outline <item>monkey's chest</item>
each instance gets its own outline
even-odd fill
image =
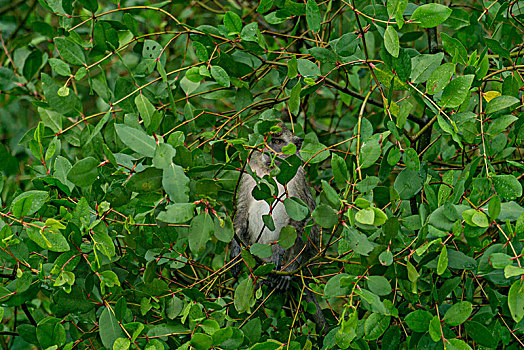
[[[249,212],[249,226],[250,236],[252,240],[251,244],[257,242],[263,244],[267,244],[278,240],[281,229],[289,224],[289,217],[282,202],[274,202],[272,210],[268,202],[253,200],[250,205]],[[271,212],[271,217],[272,217],[275,229],[272,231],[264,224],[263,217]]]

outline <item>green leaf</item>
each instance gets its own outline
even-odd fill
[[[300,82],[297,82],[297,83],[292,89],[290,93],[290,97],[288,101],[290,111],[293,115],[297,115],[299,113],[300,109],[300,98],[301,86]],[[292,143],[288,144],[291,145],[295,145]],[[290,154],[294,154],[296,152],[294,152]]]
[[[448,350],[472,350],[472,348],[466,343],[463,340],[459,339],[447,339],[448,344],[446,345],[445,349]]]
[[[266,214],[262,216],[263,222],[266,227],[271,231],[273,231],[275,230],[275,226],[274,221],[272,215],[268,214]]]
[[[475,226],[482,227],[489,227],[489,221],[487,217],[483,212],[479,211],[474,211],[476,212],[472,214],[471,220]]]
[[[416,151],[412,148],[409,148],[405,150],[403,157],[404,162],[407,168],[415,171],[419,171],[420,169],[420,162],[419,157]]]
[[[297,61],[297,65],[298,71],[303,77],[316,78],[321,75],[321,72],[319,67],[314,63],[308,60],[304,59],[298,59]]]
[[[256,269],[253,273],[255,276],[264,276],[268,274],[275,269],[276,265],[271,263],[269,264],[265,264],[258,267]]]
[[[229,32],[228,35],[235,35],[240,34],[240,33],[242,29],[242,19],[235,13],[231,11],[228,11],[224,16],[223,21],[224,25]]]
[[[448,309],[445,314],[443,319],[447,325],[452,326],[457,326],[465,322],[470,316],[472,312],[473,308],[471,303],[467,301],[462,301],[455,304]]]
[[[294,143],[290,143],[283,147],[282,148],[282,153],[285,155],[292,155],[296,153],[297,149],[296,145]]]
[[[507,200],[511,200],[516,199],[522,196],[522,186],[515,176],[511,175],[493,175],[492,177],[493,185],[497,193],[502,197]]]
[[[372,176],[367,176],[366,178],[356,184],[356,188],[359,192],[363,193],[367,193],[371,191],[378,185],[379,181],[378,177]]]
[[[346,33],[341,36],[335,43],[335,50],[337,54],[343,57],[349,57],[355,53],[359,43],[359,37],[352,33]]]
[[[224,87],[229,87],[230,85],[230,78],[226,71],[221,67],[219,66],[211,66],[211,74],[212,76],[218,84]]]
[[[125,338],[126,336],[120,326],[118,321],[114,315],[113,311],[105,307],[99,317],[99,332],[102,343],[106,348],[111,349],[113,348],[113,345],[118,338]]]
[[[86,62],[83,50],[78,44],[67,38],[63,37],[57,37],[53,39],[53,40],[58,52],[60,53],[61,57],[71,64],[76,65],[85,65]]]
[[[292,247],[295,243],[296,242],[297,234],[295,227],[291,226],[286,226],[281,229],[279,236],[278,242],[284,249],[288,249]]]
[[[117,276],[113,271],[107,270],[108,271],[103,271],[101,274],[101,283],[108,287],[119,286],[120,286],[120,283]]]
[[[193,348],[197,350],[207,350],[211,348],[213,344],[213,338],[210,336],[206,334],[202,333],[196,333],[192,335],[190,343],[192,347]]]
[[[498,195],[494,195],[491,199],[488,204],[488,212],[491,219],[491,220],[495,220],[499,217],[501,210],[501,201],[499,196]]]
[[[338,60],[333,52],[333,51],[327,49],[322,47],[314,47],[308,50],[311,55],[317,60],[321,62],[325,62],[334,63]]]
[[[318,141],[318,139],[315,133],[308,133],[305,137],[303,145],[299,152],[302,158],[312,164],[320,163],[329,157],[330,151],[326,149],[327,147]]]
[[[286,211],[290,218],[296,221],[301,221],[305,219],[309,214],[309,209],[305,203],[300,199],[296,197],[289,197],[283,200],[286,210]]]
[[[189,80],[188,77],[184,76],[184,78],[182,78],[180,82],[180,86],[185,93],[187,95],[191,94],[194,91],[200,86],[200,83]]]
[[[272,256],[272,248],[269,244],[265,244],[255,243],[251,245],[250,249],[250,253],[259,257],[259,258],[266,259]]]
[[[162,171],[154,168],[147,168],[147,169],[139,173],[134,174],[125,185],[131,191],[140,193],[144,193],[156,191],[160,189],[162,185]]]
[[[55,346],[60,346],[64,344],[66,340],[66,334],[64,326],[60,323],[58,318],[52,317],[44,317],[38,324],[36,330],[36,336],[40,345],[44,349]]]
[[[50,128],[56,133],[58,133],[62,131],[62,121],[64,117],[63,115],[59,113],[52,110],[41,108],[43,107],[38,107],[38,111],[41,119],[45,126]]]
[[[443,5],[435,3],[431,3],[420,6],[415,10],[411,16],[410,21],[414,22],[420,26],[426,28],[430,28],[435,27],[444,22],[451,15],[452,11],[451,9]]]
[[[363,209],[359,211],[355,214],[355,220],[360,223],[368,225],[373,225],[373,223],[375,219],[375,211],[370,206],[369,208]]]
[[[511,286],[508,293],[508,305],[511,315],[515,322],[520,322],[524,317],[524,293],[523,282],[520,280],[516,280]]]
[[[401,158],[401,154],[399,149],[397,148],[391,148],[391,150],[388,154],[387,157],[387,161],[389,165],[393,166],[397,164],[400,160]]]
[[[488,128],[487,133],[490,135],[495,136],[501,133],[507,129],[511,124],[518,120],[517,116],[511,115],[503,115],[493,120],[493,118]]]
[[[43,222],[35,222],[33,226],[27,226],[26,230],[29,238],[40,246],[41,248],[56,252],[65,252],[70,250],[69,244],[65,238],[62,234],[58,229],[54,229],[50,227],[45,226]]]
[[[98,1],[96,0],[79,0],[80,4],[86,9],[90,11],[94,14],[98,9]]]
[[[406,265],[407,269],[408,277],[409,281],[414,282],[416,282],[420,276],[419,272],[416,269],[411,262],[407,261]]]
[[[152,161],[153,166],[157,168],[162,169],[168,168],[172,164],[172,160],[176,153],[176,151],[170,144],[166,143],[160,143],[157,147],[154,154]]]
[[[388,219],[386,214],[380,209],[376,207],[374,207],[372,208],[375,214],[374,220],[373,223],[374,226],[379,226],[384,224],[387,220]]]
[[[42,53],[40,50],[33,50],[26,59],[24,63],[23,70],[23,75],[29,82],[39,70],[43,62]]]
[[[145,127],[147,128],[150,124],[153,119],[153,115],[156,111],[156,110],[152,103],[142,94],[138,94],[135,98],[135,104],[144,122]]]
[[[455,72],[455,64],[451,63],[444,63],[444,64],[435,69],[431,74],[426,84],[426,91],[429,95],[433,95],[443,90],[450,81],[452,77]]]
[[[129,349],[131,343],[129,339],[125,338],[117,338],[113,344],[113,350],[125,350]]]
[[[433,318],[433,315],[427,311],[423,310],[417,310],[410,313],[405,317],[405,321],[407,325],[412,331],[422,333],[428,331],[430,323]]]
[[[390,316],[386,316],[376,313],[372,313],[366,320],[364,327],[365,336],[364,339],[369,340],[375,340],[379,338],[386,330],[389,327],[391,318]]]
[[[241,39],[244,41],[251,41],[256,42],[259,40],[258,33],[259,33],[258,28],[258,23],[254,22],[245,26],[242,30],[240,34]]]
[[[43,206],[49,198],[49,195],[46,191],[30,190],[21,194],[14,198],[11,204],[11,210],[16,218],[20,218],[24,216],[29,216],[34,214],[43,207]]]
[[[165,64],[165,55],[163,52],[163,47],[157,42],[156,41],[147,39],[144,43],[142,50],[142,57],[147,59],[158,60],[162,57],[162,63]]]
[[[506,254],[502,253],[494,253],[490,255],[489,260],[490,264],[496,269],[503,269],[508,265],[512,264],[512,261],[510,256]]]
[[[9,69],[5,67],[0,67],[0,90],[7,91],[14,89],[17,86],[16,83],[18,81],[17,77],[12,70]]]
[[[237,312],[242,313],[250,309],[250,305],[253,299],[254,293],[254,283],[250,278],[246,278],[240,282],[235,290],[234,297],[234,305]]]
[[[67,179],[77,186],[82,187],[87,187],[93,184],[98,177],[98,168],[99,162],[95,158],[91,157],[87,157],[80,160],[72,166],[67,176]]]
[[[478,227],[488,227],[489,225],[489,221],[486,216],[483,212],[472,209],[469,209],[462,212],[462,216],[466,223],[471,226]]]
[[[158,213],[157,219],[163,222],[170,223],[183,223],[189,221],[193,217],[195,206],[193,203],[174,203],[168,206],[167,206],[165,211]]]
[[[442,334],[439,318],[436,316],[434,316],[431,321],[429,325],[429,333],[431,338],[434,342],[438,342],[441,338]]]
[[[403,14],[406,9],[408,2],[408,0],[388,0],[387,3],[387,11],[389,18],[395,18],[395,19],[400,30],[402,27],[404,22],[403,18]]]
[[[261,0],[257,8],[257,12],[263,14],[267,12],[272,8],[274,0]]]
[[[492,114],[506,108],[508,108],[520,102],[516,97],[512,96],[507,96],[503,95],[495,98],[490,101],[487,106],[485,110],[486,115],[487,114]]]
[[[389,25],[388,25],[384,33],[384,44],[387,51],[395,58],[399,56],[399,52],[400,48],[399,43],[399,38],[397,33],[393,26]]]
[[[162,185],[169,197],[173,202],[180,203],[187,203],[189,200],[188,192],[189,194],[189,178],[186,176],[182,167],[173,163],[171,163],[168,167],[163,170]]]
[[[102,129],[111,118],[111,114],[112,113],[109,112],[105,113],[103,118],[101,118],[93,130],[89,137],[86,141],[85,143],[88,144],[100,133]]]
[[[92,239],[94,244],[97,249],[109,258],[113,258],[116,253],[114,244],[111,238],[108,233],[108,230],[104,223],[99,222],[92,230]]]
[[[504,268],[504,277],[507,278],[524,275],[524,268],[511,265],[506,265]]]
[[[195,51],[195,53],[197,57],[200,62],[205,62],[209,59],[209,55],[205,46],[201,43],[197,41],[193,41],[193,43],[192,44]]]
[[[370,291],[380,296],[384,296],[389,295],[392,291],[391,285],[390,284],[386,278],[382,276],[369,276],[366,280],[366,282]]]
[[[321,25],[321,16],[320,11],[318,5],[315,0],[307,0],[306,7],[306,19],[308,27],[308,28],[314,32],[318,33],[320,31]]]
[[[453,58],[453,63],[460,63],[466,65],[467,60],[468,56],[466,49],[462,43],[462,42],[457,39],[451,37],[445,33],[441,33],[441,37],[444,48]]]
[[[227,243],[231,242],[233,238],[234,234],[233,224],[232,221],[230,217],[226,217],[226,219],[225,220],[221,220],[215,219],[214,222],[214,234],[216,238],[220,241]]]
[[[422,83],[428,80],[434,70],[438,68],[444,56],[444,53],[440,52],[435,54],[424,54],[416,56],[411,59],[412,63],[412,69],[410,79],[415,84]]]
[[[359,157],[360,157],[360,165],[361,169],[365,169],[373,166],[380,156],[381,154],[381,146],[378,138],[373,138],[362,144]]]
[[[448,266],[448,254],[446,246],[444,245],[439,255],[439,257],[437,265],[437,273],[438,275],[442,275],[446,270]]]
[[[345,185],[348,179],[348,172],[346,163],[344,159],[335,153],[333,153],[331,157],[331,165],[334,177],[336,182],[341,185]]]
[[[417,172],[410,169],[404,169],[397,177],[394,183],[394,189],[398,192],[400,199],[408,199],[414,196],[421,190],[426,179],[422,176],[421,172]]]
[[[175,296],[171,296],[173,297],[170,297],[166,304],[166,314],[168,318],[172,320],[173,319],[179,315],[182,310],[184,306],[184,302],[180,299]]]
[[[115,129],[119,137],[126,146],[130,148],[134,151],[144,156],[153,158],[157,146],[155,140],[144,132],[143,130],[134,128],[130,126],[123,124],[115,124]]]
[[[237,328],[233,327],[226,327],[228,328],[223,328],[219,330],[213,334],[213,338],[214,344],[220,345],[220,348],[228,350],[235,350],[240,348],[244,341],[244,327],[241,332],[241,330]],[[221,333],[228,333],[221,336],[220,336]]]
[[[474,75],[467,75],[463,76],[460,76],[454,79],[444,88],[440,102],[440,106],[447,108],[454,108],[460,106],[469,95],[470,94],[469,90],[474,79]]]
[[[287,76],[290,80],[291,79],[295,78],[298,74],[298,61],[296,57],[297,56],[294,56],[288,60],[287,65]]]
[[[42,87],[46,101],[52,108],[54,110],[68,117],[76,117],[81,114],[82,114],[83,110],[82,104],[79,98],[76,94],[71,93],[66,96],[60,96],[58,93],[59,88],[54,81],[48,74],[42,73],[41,76],[42,83]]]
[[[393,255],[390,250],[385,250],[387,251],[383,251],[379,256],[379,262],[384,266],[390,266],[393,262]]]
[[[313,211],[312,215],[316,223],[322,227],[326,228],[330,228],[334,226],[338,221],[338,216],[336,212],[332,208],[325,204],[321,204]]]
[[[345,238],[349,241],[350,246],[358,255],[368,256],[373,249],[375,245],[371,243],[366,235],[361,233],[356,229],[352,227],[344,228],[344,234]]]
[[[208,213],[202,213],[193,218],[189,230],[189,246],[192,252],[197,255],[202,252],[205,248],[207,243],[211,238],[213,234],[214,229],[214,225],[213,221],[211,217]]]
[[[478,322],[474,321],[469,321],[465,323],[465,329],[466,331],[473,341],[477,342],[480,345],[490,348],[497,348],[497,343],[498,345],[499,340],[495,339],[491,331],[482,324]]]

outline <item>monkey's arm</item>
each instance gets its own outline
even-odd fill
[[[241,238],[246,236],[247,230],[248,225],[247,224],[244,226],[239,228],[239,230],[235,229],[235,235],[232,240],[231,243],[230,261],[234,264],[231,271],[235,277],[240,273],[241,265],[241,258],[241,246],[237,239],[244,240]],[[245,232],[240,231],[244,230]]]
[[[246,194],[248,190],[247,188],[247,184],[243,175],[240,181],[238,194],[236,200],[237,204],[236,214],[234,220],[234,229],[235,235],[231,243],[231,247],[230,260],[235,263],[231,270],[234,276],[240,274],[241,263],[235,261],[242,259],[240,258],[241,251],[241,244],[245,245],[250,243],[246,239],[248,236],[249,219],[248,212],[249,206]]]

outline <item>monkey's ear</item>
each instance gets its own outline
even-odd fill
[[[303,142],[303,139],[299,137],[295,136],[294,135],[293,142],[296,146],[298,151],[301,147]]]

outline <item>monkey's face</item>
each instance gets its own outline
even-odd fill
[[[292,134],[290,130],[282,124],[279,124],[282,131],[271,133],[266,143],[267,146],[261,151],[256,152],[253,156],[252,159],[256,166],[263,167],[269,170],[273,167],[279,165],[280,163],[276,157],[281,158],[286,158],[292,155],[288,152],[284,153],[285,147],[292,143],[296,146],[296,150],[294,154],[297,154],[302,144],[303,140],[300,138]]]

